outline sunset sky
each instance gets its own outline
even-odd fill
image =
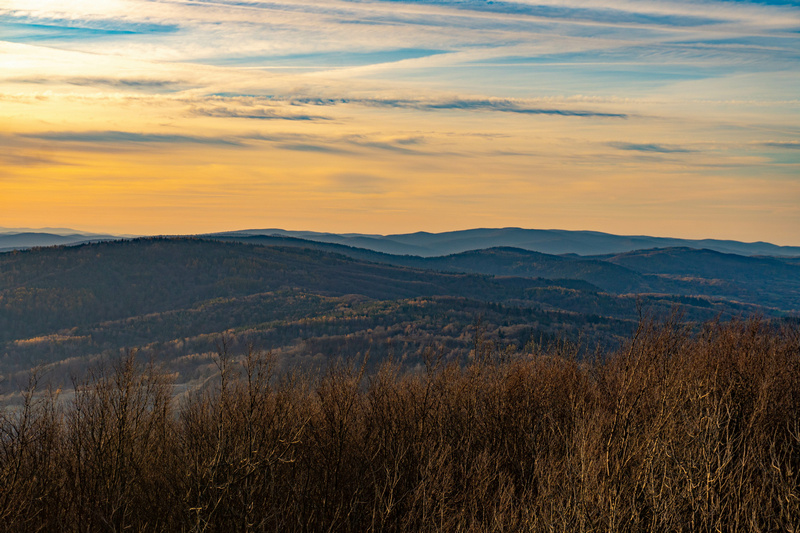
[[[562,228],[689,238],[725,238],[800,246],[800,3],[796,1],[521,0],[517,1],[441,0],[396,1],[0,0],[0,227],[71,227],[89,231],[135,234],[175,234],[272,227],[335,232],[396,233],[490,227]]]

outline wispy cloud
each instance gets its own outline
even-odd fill
[[[454,99],[449,101],[425,103],[411,103],[408,107],[429,110],[465,110],[492,111],[530,115],[554,115],[571,117],[628,118],[625,113],[613,113],[585,110],[559,109],[526,106],[509,100],[499,99]],[[404,107],[404,103],[396,103],[395,107]]]
[[[67,164],[63,161],[57,160],[49,157],[35,154],[15,153],[0,153],[0,162],[9,166],[20,166],[25,167],[43,165],[57,165],[61,166]]]
[[[612,142],[607,145],[620,150],[654,153],[661,153],[665,154],[674,153],[687,153],[695,151],[680,146],[649,143],[638,143]]]
[[[598,23],[663,25],[689,27],[716,24],[726,20],[718,15],[712,16],[688,13],[662,13],[651,11],[626,10],[624,6],[616,7],[612,4],[594,6],[590,4],[578,5],[571,5],[564,3],[537,2],[533,4],[507,1],[497,1],[487,2],[479,0],[467,0],[456,2],[445,0],[426,0],[418,3],[435,6],[442,6],[464,11],[550,19],[564,19],[576,21],[590,21]],[[383,0],[393,3],[395,0]]]
[[[8,78],[4,81],[12,83],[39,85],[57,85],[64,84],[85,87],[104,87],[127,90],[143,90],[147,91],[154,90],[162,91],[166,90],[175,91],[186,88],[187,84],[183,81],[167,79],[137,78],[86,77],[61,77],[57,76],[41,77],[30,77]]]
[[[313,121],[319,121],[330,120],[330,118],[325,116],[299,113],[288,113],[283,109],[275,107],[261,107],[257,106],[237,107],[215,106],[200,106],[191,108],[192,115],[219,118],[235,118],[261,120]]]
[[[418,99],[374,98],[349,97],[343,98],[305,97],[290,97],[285,99],[279,98],[269,99],[273,101],[284,101],[293,105],[326,106],[349,105],[429,111],[482,111],[508,113],[528,115],[552,115],[565,117],[628,118],[629,114],[623,113],[578,109],[544,107],[532,105],[522,100],[517,100],[498,98],[449,98],[433,99],[422,97]]]
[[[240,139],[244,142],[258,141],[268,143],[278,149],[306,152],[349,155],[355,157],[367,157],[375,151],[406,155],[442,155],[436,152],[428,153],[411,147],[425,145],[425,140],[421,137],[406,137],[388,138],[384,136],[363,134],[353,135],[334,135],[283,133],[255,134],[243,135]]]
[[[198,144],[232,146],[242,146],[241,142],[235,139],[196,136],[149,133],[140,133],[120,131],[89,131],[85,132],[63,131],[54,131],[52,132],[22,134],[21,137],[42,140],[63,142],[105,144],[143,144],[147,143],[164,144]]]
[[[343,139],[344,142],[357,146],[366,148],[375,149],[408,155],[414,155],[425,154],[421,151],[410,147],[415,146],[419,146],[425,143],[424,138],[418,136],[393,139],[377,139],[362,135],[348,136]]]
[[[772,148],[778,148],[792,150],[800,150],[800,141],[768,141],[766,142],[760,143],[764,146]]]
[[[328,145],[304,143],[286,143],[277,145],[278,148],[286,150],[304,152],[346,155],[350,153],[350,152],[344,149]]]
[[[344,173],[339,173],[328,176],[327,181],[327,189],[334,192],[341,192],[360,195],[364,195],[383,194],[390,190],[392,185],[393,180],[383,177],[370,174],[354,172],[348,172]]]

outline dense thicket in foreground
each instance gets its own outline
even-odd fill
[[[252,353],[241,362],[222,354],[219,380],[193,395],[175,401],[169,380],[155,368],[140,365],[131,356],[79,383],[70,399],[27,393],[24,409],[3,414],[0,440],[0,527],[10,531],[576,531],[796,531],[800,520],[800,333],[796,327],[777,330],[754,321],[710,326],[691,336],[678,325],[643,326],[624,350],[592,361],[577,361],[564,347],[535,355],[499,354],[479,344],[469,365],[439,364],[434,356],[420,372],[404,372],[387,364],[376,375],[364,376],[356,365],[334,365],[321,376],[272,376],[270,356]]]

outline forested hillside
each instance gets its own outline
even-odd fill
[[[323,366],[330,357],[371,355],[374,365],[391,356],[411,366],[420,363],[426,350],[444,351],[454,359],[470,354],[478,335],[500,347],[517,350],[532,344],[571,340],[590,352],[597,345],[613,347],[634,328],[643,310],[665,316],[679,305],[687,321],[773,312],[768,308],[693,297],[661,295],[615,295],[585,281],[454,273],[367,261],[332,252],[296,246],[264,246],[186,238],[151,238],[63,247],[44,248],[0,254],[0,346],[3,394],[13,393],[31,368],[42,365],[50,379],[62,385],[96,359],[137,348],[173,368],[182,384],[204,379],[215,371],[209,359],[223,338],[237,349],[249,344],[275,352],[281,365],[309,364]],[[516,252],[499,250],[478,256],[483,258]],[[516,274],[530,273],[522,266]],[[610,269],[625,269],[604,263]]]
[[[369,261],[441,271],[479,273],[497,276],[541,277],[550,279],[587,281],[604,291],[617,294],[655,293],[705,297],[753,304],[769,308],[766,313],[800,314],[800,264],[796,258],[782,257],[756,257],[689,248],[662,248],[599,256],[552,255],[517,248],[499,247],[468,251],[439,257],[421,257],[410,255],[393,255],[347,246],[276,236],[237,236],[220,238],[253,244],[293,246],[333,252]]]

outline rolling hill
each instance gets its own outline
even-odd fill
[[[255,244],[306,247],[338,253],[362,260],[433,270],[519,277],[585,281],[604,291],[616,294],[671,294],[717,298],[763,306],[775,311],[792,314],[800,312],[800,266],[795,258],[753,257],[684,247],[645,250],[597,256],[553,255],[513,248],[495,248],[469,251],[438,257],[399,256],[336,244],[315,242],[291,237],[271,236],[219,237],[219,239]]]
[[[186,238],[149,238],[45,248],[0,254],[0,392],[10,394],[33,367],[41,366],[52,379],[65,381],[95,361],[128,349],[141,350],[173,370],[185,386],[215,371],[210,358],[222,338],[241,349],[249,344],[277,353],[282,365],[307,364],[322,365],[332,357],[371,353],[376,361],[394,356],[409,365],[420,364],[428,350],[440,350],[456,358],[469,356],[478,333],[495,347],[521,349],[531,343],[571,339],[590,351],[597,343],[612,347],[633,330],[643,308],[663,317],[679,304],[686,319],[698,321],[758,313],[773,315],[772,309],[717,299],[657,294],[639,296],[611,294],[583,280],[556,280],[508,275],[534,272],[528,266],[496,271],[501,275],[437,271],[452,267],[454,259],[411,265],[395,265],[375,261],[375,252],[364,252],[372,261],[309,247],[278,245],[269,246]],[[492,264],[507,265],[531,254],[502,249],[459,258],[486,271]],[[549,262],[571,264],[571,259],[532,256],[553,273],[560,271]],[[602,261],[586,262],[589,267],[625,272],[625,267]]]

